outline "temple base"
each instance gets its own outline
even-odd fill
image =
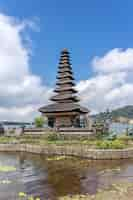
[[[78,113],[72,112],[74,113],[66,113],[50,114],[44,115],[47,117],[48,121],[48,127],[53,128],[60,128],[67,127],[65,128],[69,127],[82,128],[89,127],[89,122],[87,121],[88,117],[84,114],[85,115],[81,115]]]

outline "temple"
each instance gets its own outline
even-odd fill
[[[54,103],[40,108],[39,110],[42,114],[43,115],[47,117],[48,121],[48,126],[53,128],[68,127],[87,127],[87,119],[89,111],[88,109],[83,107],[79,105],[79,99],[76,94],[77,94],[75,87],[74,79],[72,70],[72,66],[71,66],[69,53],[67,49],[63,49],[61,53],[58,69],[56,86],[54,90],[55,94],[51,99]]]

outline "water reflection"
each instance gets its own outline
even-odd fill
[[[63,160],[55,161],[57,160],[47,160],[47,158],[43,156],[22,153],[18,154],[0,153],[0,165],[7,165],[16,167],[16,171],[10,172],[0,172],[0,180],[4,180],[6,179],[11,180],[11,184],[0,184],[0,200],[12,200],[17,199],[18,193],[21,191],[26,193],[35,197],[40,197],[41,200],[48,199],[53,200],[60,196],[71,194],[86,194],[84,193],[95,194],[99,188],[107,188],[113,183],[133,182],[133,173],[132,175],[133,167],[133,161],[122,160],[108,161],[91,161],[83,159],[74,158],[70,158]]]

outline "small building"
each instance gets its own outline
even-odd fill
[[[129,120],[128,118],[121,116],[119,117],[114,121],[125,124],[128,124]]]
[[[63,49],[61,53],[58,69],[56,87],[53,91],[57,94],[50,98],[55,103],[40,108],[39,110],[42,114],[43,115],[47,117],[48,121],[48,126],[53,128],[70,127],[88,127],[88,116],[89,110],[86,108],[79,105],[79,99],[76,94],[77,94],[77,90],[75,89],[74,76],[73,78],[72,66],[71,66],[69,53],[67,49]]]

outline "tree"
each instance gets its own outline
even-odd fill
[[[38,128],[42,128],[44,124],[44,120],[43,117],[39,116],[41,117],[36,117],[35,120],[35,126]]]

